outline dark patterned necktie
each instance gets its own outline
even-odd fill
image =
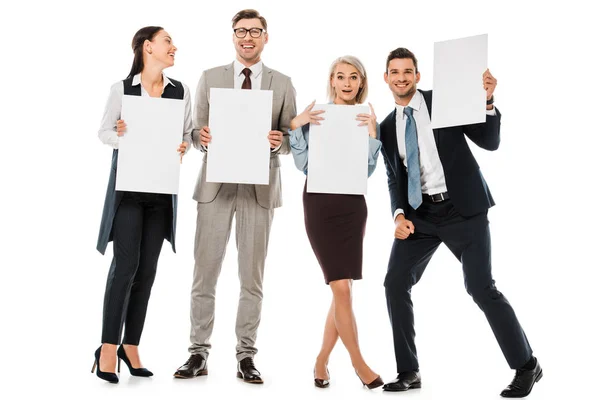
[[[244,68],[242,71],[242,72],[245,76],[245,78],[242,85],[242,89],[252,89],[250,75],[252,71],[248,68]]]

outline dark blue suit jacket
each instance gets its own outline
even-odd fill
[[[433,130],[436,145],[443,169],[449,196],[456,210],[463,216],[468,217],[485,211],[495,204],[486,182],[474,157],[467,143],[465,136],[482,148],[489,150],[495,150],[499,147],[500,139],[500,112],[496,108],[496,116],[487,115],[485,123],[451,127]],[[382,152],[388,177],[388,182],[392,213],[399,208],[403,209],[407,214],[412,209],[408,203],[407,173],[399,154],[396,132],[396,112],[394,109],[381,124],[381,130]],[[430,117],[432,108],[432,91],[420,91],[423,95]]]

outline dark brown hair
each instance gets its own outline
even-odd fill
[[[127,79],[129,79],[140,73],[144,69],[143,54],[143,45],[146,40],[152,41],[156,35],[160,31],[164,28],[157,26],[147,26],[137,31],[133,38],[132,43],[132,47],[134,54],[134,58],[130,72]]]
[[[405,59],[407,58],[412,59],[415,67],[415,73],[418,73],[418,65],[417,60],[414,54],[409,50],[405,48],[397,48],[389,53],[386,64],[386,74],[390,63],[393,59]]]
[[[259,12],[253,9],[244,9],[235,14],[235,15],[232,19],[232,27],[234,27],[240,20],[245,19],[259,19],[265,31],[267,31],[267,24],[266,19],[259,14]]]

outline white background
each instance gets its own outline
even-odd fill
[[[103,292],[112,249],[102,258],[95,247],[110,165],[111,149],[98,141],[97,132],[111,84],[126,77],[132,61],[131,39],[140,26],[163,25],[179,48],[175,66],[166,72],[195,90],[202,70],[233,61],[230,18],[241,8],[255,7],[268,19],[270,38],[262,56],[266,65],[293,77],[299,111],[311,101],[326,102],[327,70],[333,58],[351,53],[365,62],[370,81],[370,98],[380,121],[393,109],[393,99],[382,77],[388,52],[403,45],[416,53],[422,75],[421,89],[431,88],[433,42],[488,32],[490,70],[499,81],[495,96],[502,116],[502,144],[497,152],[474,151],[498,205],[489,211],[493,245],[493,265],[497,286],[510,300],[545,371],[544,378],[535,388],[530,399],[590,399],[597,396],[598,335],[597,185],[598,111],[597,15],[582,1],[556,2],[410,2],[406,1],[332,2],[319,1],[283,2],[252,1],[192,2],[146,0],[137,2],[27,1],[3,4],[0,14],[2,97],[2,241],[0,389],[3,398],[215,398],[238,396],[266,399],[299,398],[361,398],[378,395],[361,388],[340,341],[330,360],[332,387],[322,392],[312,386],[312,372],[331,295],[305,236],[301,196],[305,176],[295,168],[291,156],[282,157],[284,207],[276,210],[265,277],[263,317],[259,331],[257,364],[267,383],[259,388],[236,380],[234,323],[238,294],[235,242],[231,240],[218,287],[216,323],[208,377],[185,381],[173,380],[170,375],[188,358],[189,294],[192,277],[195,204],[191,197],[201,160],[198,150],[185,156],[181,176],[176,256],[165,241],[140,348],[145,365],[156,373],[152,379],[131,378],[125,370],[118,385],[108,385],[89,373],[100,338]],[[495,399],[512,377],[483,315],[464,290],[460,265],[442,246],[414,291],[417,337],[424,389],[399,396],[414,399]],[[355,282],[354,302],[361,347],[367,361],[387,382],[396,376],[392,340],[382,285],[392,241],[393,226],[382,159],[369,182],[369,216],[364,246],[364,280]]]

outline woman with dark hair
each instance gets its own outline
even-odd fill
[[[174,56],[177,49],[168,33],[160,27],[152,26],[140,29],[134,36],[132,43],[134,61],[127,79],[117,82],[112,86],[98,135],[102,142],[114,148],[111,172],[104,206],[97,248],[103,255],[109,242],[113,241],[113,258],[108,275],[104,300],[101,346],[96,351],[92,374],[95,369],[98,377],[116,384],[119,379],[115,372],[117,361],[124,361],[132,375],[148,377],[154,374],[142,366],[138,351],[138,346],[143,328],[149,299],[163,240],[169,240],[175,252],[175,230],[177,203],[177,195],[121,191],[115,191],[119,140],[127,131],[125,122],[121,118],[122,95],[132,95],[178,99],[185,102],[184,120],[181,145],[175,151],[185,155],[190,143],[192,127],[190,94],[187,86],[164,75],[163,70],[174,65]],[[124,334],[121,342],[123,327]]]
[[[363,240],[367,218],[367,208],[364,196],[327,193],[309,193],[305,184],[303,195],[305,226],[311,246],[323,271],[325,282],[331,289],[333,297],[326,320],[321,350],[317,357],[314,370],[314,383],[316,387],[325,388],[329,386],[329,372],[327,368],[329,357],[339,337],[348,351],[353,366],[361,382],[371,390],[383,385],[383,381],[366,363],[359,348],[357,327],[352,308],[352,281],[362,279]],[[368,83],[365,69],[360,60],[352,56],[346,56],[335,59],[330,68],[328,83],[328,97],[333,104],[350,106],[363,103],[368,95]],[[313,110],[315,101],[291,121],[290,144],[296,167],[306,174],[308,170],[309,138],[309,124],[318,124],[325,119],[323,110]],[[369,176],[374,172],[381,145],[376,118],[372,107],[369,103],[371,114],[358,114],[356,118],[361,126],[367,126],[369,138],[368,162],[365,166]]]

